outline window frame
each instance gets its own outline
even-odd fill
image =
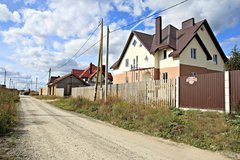
[[[135,48],[137,44],[137,41],[134,39],[132,43],[132,44]]]
[[[195,48],[191,48],[191,59],[197,59],[197,49]]]
[[[213,62],[216,66],[218,63],[218,58],[217,54],[213,54]]]
[[[163,59],[167,59],[167,50],[164,50],[163,53]]]
[[[129,58],[125,59],[125,67],[129,67],[129,59],[127,59]]]

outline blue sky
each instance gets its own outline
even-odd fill
[[[62,75],[68,73],[74,68],[85,68],[90,62],[97,63],[98,44],[79,58],[73,60],[63,67],[58,68],[63,64],[73,55],[74,55],[81,46],[97,26],[102,17],[104,20],[104,31],[109,24],[111,31],[157,11],[160,11],[170,6],[180,2],[182,0],[80,0],[11,0],[0,0],[0,83],[3,84],[4,67],[7,71],[7,85],[9,85],[10,77],[19,89],[23,89],[30,81],[34,82],[37,76],[39,80],[39,87],[43,86],[47,81],[49,68],[52,67],[52,75]],[[181,22],[187,19],[194,17],[196,21],[207,19],[225,53],[229,54],[234,45],[240,46],[240,0],[218,0],[189,0],[183,4],[160,14],[163,19],[163,27],[171,23],[178,28],[181,28]],[[110,34],[110,65],[114,63],[118,58],[133,27],[131,26]],[[154,19],[149,19],[134,27],[134,30],[142,31],[150,34],[154,34]],[[98,40],[99,36],[99,28],[87,44],[79,53],[80,54]]]

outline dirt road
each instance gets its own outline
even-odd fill
[[[202,160],[225,160],[227,158],[217,153],[198,149],[184,144],[180,144],[165,140],[118,128],[109,124],[81,115],[64,111],[54,107],[42,101],[26,96],[21,96],[21,104],[20,108],[22,117],[23,125],[24,123],[22,130],[23,134],[21,137],[18,151],[28,156],[23,159],[43,159],[47,160],[52,159],[61,160],[96,160],[103,159],[107,160],[109,159],[116,160],[120,159],[123,160],[128,159],[132,160],[137,159],[148,160]]]

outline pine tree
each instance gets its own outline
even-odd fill
[[[226,63],[225,66],[226,70],[230,70],[228,71],[235,70],[240,70],[240,51],[237,47],[237,45],[235,45],[231,52],[231,55],[229,59]]]

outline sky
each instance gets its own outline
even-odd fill
[[[108,25],[111,31],[120,28],[119,30],[110,34],[110,53],[109,62],[111,66],[119,57],[131,31],[136,30],[154,35],[155,18],[162,15],[163,27],[171,24],[180,29],[181,27],[181,22],[190,18],[195,18],[195,22],[206,19],[210,25],[222,48],[228,57],[234,45],[240,46],[240,0],[190,0],[178,6],[163,12],[161,11],[183,0],[84,0],[0,0],[0,84],[4,84],[4,71],[7,70],[7,87],[13,87],[14,86],[19,89],[27,89],[32,81],[32,89],[35,89],[36,78],[38,78],[38,87],[42,87],[48,82],[48,74],[49,68],[53,68],[51,75],[55,76],[70,73],[72,69],[83,69],[88,66],[90,62],[97,64],[98,52],[99,43],[92,47],[91,46],[99,40],[100,29],[98,26],[102,17],[104,24],[104,36]],[[125,27],[128,24],[155,13],[160,13],[160,14],[146,20],[133,26]],[[105,63],[106,41],[106,37],[104,40],[104,56],[103,60]],[[83,48],[79,50],[86,41],[92,35],[90,39]],[[90,46],[91,49],[84,53]],[[63,66],[67,61],[69,62]],[[96,32],[93,31],[97,28]]]

